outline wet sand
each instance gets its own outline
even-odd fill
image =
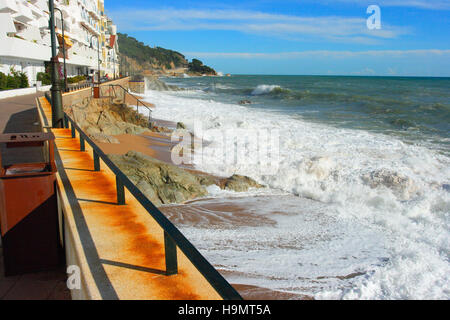
[[[285,212],[278,209],[280,203],[284,203],[288,206],[296,207],[302,201],[300,198],[290,195],[282,195],[278,196],[270,195],[265,196],[214,198],[206,198],[194,200],[184,204],[174,204],[161,206],[159,209],[176,225],[180,227],[185,227],[204,228],[212,231],[214,230],[235,229],[251,227],[276,227],[275,217],[279,216],[285,216],[298,213],[298,211],[290,209]],[[245,299],[256,300],[309,300],[314,299],[310,296],[294,293],[278,291],[253,285],[239,283],[240,279],[255,279],[254,275],[227,270],[224,266],[217,265],[215,266],[222,275],[229,279],[235,279],[232,284]]]
[[[250,285],[240,284],[232,284],[234,288],[238,291],[245,300],[314,300],[312,296],[302,295],[272,290],[265,288]],[[219,270],[223,275],[227,275],[225,273]]]
[[[159,133],[152,132],[141,135],[136,135],[126,134],[113,136],[118,139],[120,143],[97,143],[100,148],[107,154],[115,154],[122,155],[132,150],[137,151],[164,162],[168,163],[172,163],[171,156],[171,148],[175,145],[170,141],[170,137]]]

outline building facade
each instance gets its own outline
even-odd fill
[[[116,40],[116,28],[111,19],[106,16],[104,8],[104,0],[54,0],[55,7],[61,10],[55,10],[56,42],[59,47],[58,55],[62,74],[63,56],[63,41],[65,46],[67,76],[86,75],[92,75],[100,67],[100,72],[102,76],[106,75],[111,78],[119,75],[120,69],[118,56],[119,52],[118,44]],[[0,72],[8,74],[12,68],[17,71],[25,72],[28,76],[30,85],[35,85],[38,72],[45,72],[45,63],[51,60],[51,39],[49,27],[49,12],[47,0],[0,0]],[[64,39],[62,35],[62,28],[64,24]]]

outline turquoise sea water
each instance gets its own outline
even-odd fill
[[[450,78],[422,78],[376,77],[316,76],[269,76],[237,75],[229,77],[198,77],[178,79],[164,79],[168,83],[175,84],[181,87],[200,90],[206,93],[198,98],[230,103],[237,103],[244,99],[253,102],[247,107],[259,109],[266,109],[299,117],[306,120],[325,123],[334,126],[371,131],[396,136],[409,143],[424,143],[449,155],[450,137]]]

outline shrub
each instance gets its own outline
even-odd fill
[[[19,75],[19,82],[20,88],[28,88],[29,86],[29,82],[28,77],[25,72],[20,72]]]
[[[67,79],[67,82],[71,84],[86,80],[86,77],[83,75],[78,75]]]
[[[49,73],[48,73],[41,72],[37,73],[37,81],[41,81],[42,83],[42,85],[50,85],[51,83],[51,77]]]
[[[7,75],[1,72],[0,73],[0,90],[6,90],[7,88]]]
[[[16,89],[20,87],[20,79],[17,77],[13,75],[7,75],[7,82],[6,89]]]
[[[13,67],[10,70],[10,74],[6,75],[6,74],[0,72],[0,90],[8,90],[12,89],[25,88],[29,87],[29,85],[28,76],[23,72],[15,71]]]

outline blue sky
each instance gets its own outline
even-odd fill
[[[376,1],[354,0],[288,0],[188,1],[105,0],[106,10],[118,26],[119,32],[126,33],[151,46],[159,46],[181,52],[189,59],[196,58],[224,73],[243,74],[381,75],[404,76],[450,76],[450,0],[380,0]],[[369,5],[378,5],[381,11],[381,29],[368,29],[366,21],[371,15],[366,12]]]

